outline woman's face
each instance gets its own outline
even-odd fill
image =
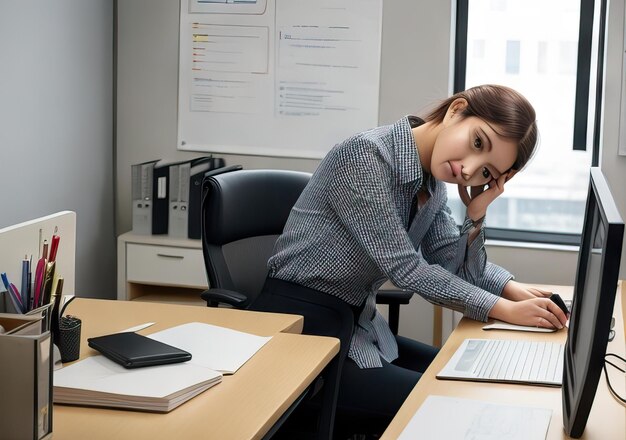
[[[473,116],[464,118],[455,112],[444,120],[442,129],[436,137],[431,158],[430,171],[435,178],[453,184],[460,184],[464,186],[482,186],[508,172],[516,160],[518,147],[516,143],[510,140],[499,137],[491,126],[481,119]]]

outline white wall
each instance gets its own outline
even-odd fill
[[[113,4],[108,0],[2,1],[0,5],[0,142],[1,189],[0,228],[63,210],[71,210],[77,212],[76,292],[78,296],[115,297],[115,254],[113,198],[112,134]]]

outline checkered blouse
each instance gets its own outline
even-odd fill
[[[405,117],[392,125],[379,127],[356,135],[335,146],[323,160],[292,210],[284,230],[268,263],[270,276],[334,295],[354,306],[363,306],[347,355],[361,368],[381,367],[381,358],[390,362],[398,357],[397,344],[385,320],[376,310],[375,295],[380,286],[388,279],[399,288],[417,293],[429,301],[462,312],[470,318],[485,321],[504,286],[513,277],[508,271],[486,261],[483,232],[467,247],[467,237],[472,224],[468,217],[459,231],[446,204],[447,198],[445,185],[423,172],[409,119]],[[412,202],[422,187],[431,195],[409,224]]]

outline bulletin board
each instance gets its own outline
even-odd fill
[[[197,0],[181,0],[178,99],[178,120],[177,149],[184,150],[237,154],[310,158],[320,158],[337,143],[353,134],[378,125],[382,21],[382,0],[236,0],[209,1]]]

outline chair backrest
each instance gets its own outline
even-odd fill
[[[311,178],[309,173],[281,170],[239,170],[207,177],[203,182],[204,194],[202,205],[202,242],[205,265],[210,287],[232,290],[246,294],[251,301],[261,292],[267,273],[267,261],[272,253],[275,241],[282,232],[292,207]]]

